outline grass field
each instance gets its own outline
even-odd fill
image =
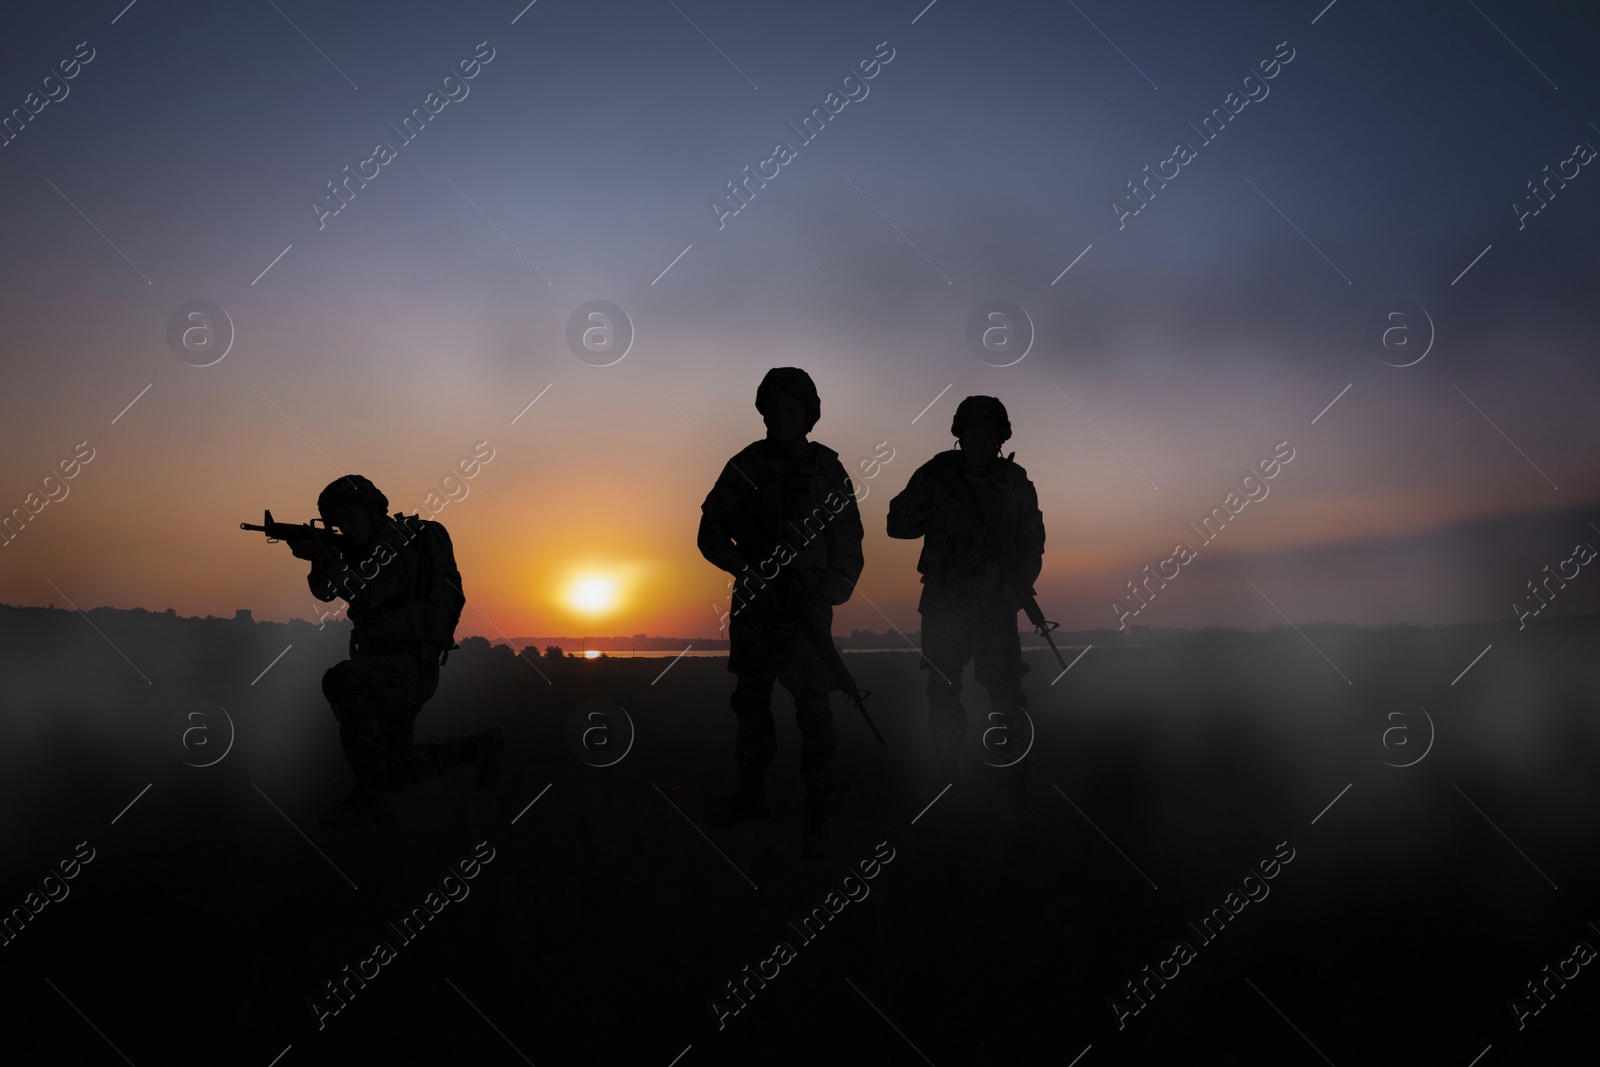
[[[916,658],[896,653],[848,657],[888,745],[877,746],[857,713],[836,695],[837,766],[831,858],[817,865],[800,855],[801,788],[792,702],[779,690],[771,818],[715,832],[697,817],[733,788],[731,678],[722,659],[655,660],[527,662],[501,647],[455,654],[417,728],[420,741],[501,724],[510,742],[502,781],[479,792],[465,770],[398,796],[395,822],[359,835],[320,828],[316,815],[349,787],[319,677],[343,653],[340,631],[92,614],[105,639],[67,612],[8,617],[3,907],[13,909],[83,840],[96,850],[61,898],[12,930],[3,971],[15,1040],[44,1040],[66,1062],[152,1062],[269,1064],[346,1062],[603,1063],[700,1063],[1068,1064],[1127,1063],[1472,1063],[1584,1061],[1596,1051],[1600,977],[1551,979],[1542,1011],[1523,986],[1600,938],[1596,891],[1597,617],[1431,629],[1316,626],[1259,633],[1205,631],[1152,648],[1093,648],[1063,678],[1049,655],[1029,652],[1034,829],[1010,829],[1002,817],[1001,773],[968,757],[969,789],[918,814],[930,757]],[[610,767],[586,766],[567,743],[569,718],[590,699],[622,706],[635,729],[628,755]],[[171,740],[190,710],[224,708],[236,731],[231,750],[211,767],[185,766]],[[495,858],[408,944],[390,930],[484,840]],[[396,955],[319,1028],[313,998],[388,940]],[[894,854],[810,941],[793,930],[860,862]],[[720,1023],[710,1003],[783,941],[794,956]],[[975,726],[988,709],[968,670],[966,707]],[[1292,853],[1266,882],[1261,864]]]

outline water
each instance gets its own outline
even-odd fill
[[[681,655],[688,657],[725,657],[729,654],[727,649],[701,649],[691,647],[688,651],[658,650],[589,650],[589,654],[563,646],[563,652],[574,652],[585,658],[599,658],[599,651],[605,651],[608,658],[672,658]],[[839,650],[845,654],[870,653],[911,653],[919,651],[908,644],[899,648],[852,648]],[[1048,649],[1023,647],[1022,651],[1024,655],[1031,653],[1041,653],[1048,655]],[[1083,647],[1062,645],[1063,653],[1069,648]]]

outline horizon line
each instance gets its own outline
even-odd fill
[[[678,636],[664,634],[523,635],[493,640],[481,634],[468,634],[457,640],[481,638],[491,645],[515,648],[510,642],[583,642],[591,640],[632,642],[641,638],[652,641],[728,643],[729,636]],[[83,611],[143,612],[150,615],[173,616],[176,619],[235,623],[241,620],[240,612],[248,614],[250,625],[286,626],[298,623],[319,628],[328,623],[349,624],[348,618],[324,620],[321,625],[297,615],[287,620],[256,619],[252,608],[236,608],[233,616],[205,615],[178,615],[175,608],[152,609],[138,606],[130,608],[101,605]],[[1052,637],[1065,637],[1073,634],[1131,633],[1134,629],[1149,633],[1199,633],[1207,630],[1247,633],[1272,633],[1275,630],[1289,628],[1282,624],[1256,629],[1233,625],[1151,626],[1133,623],[1126,631],[1108,627],[1052,630]],[[1436,623],[1405,622],[1357,623],[1326,619],[1297,624],[1303,627],[1341,626],[1355,629],[1386,629],[1386,628],[1440,629],[1449,627],[1509,625],[1514,619],[1476,619]],[[0,609],[75,612],[52,603],[41,605],[14,604],[0,600]],[[1552,615],[1548,621],[1600,617],[1600,611]],[[884,638],[898,633],[854,629],[844,634],[832,634],[829,636],[849,638],[858,632]],[[1040,638],[1036,629],[1018,629],[1022,638]],[[920,628],[903,634],[921,634]]]

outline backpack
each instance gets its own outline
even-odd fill
[[[421,609],[421,628],[427,642],[442,652],[441,665],[445,662],[449,651],[460,647],[454,640],[454,633],[466,601],[449,534],[441,522],[396,513],[393,520],[405,532],[408,542],[416,547],[420,561],[419,576],[419,601]]]

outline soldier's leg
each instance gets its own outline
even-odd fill
[[[826,801],[832,784],[835,741],[830,693],[837,685],[826,661],[801,626],[785,620],[773,630],[778,651],[778,680],[792,696],[796,707],[796,722],[802,736],[801,775],[805,788],[803,845],[807,856],[815,860],[824,859],[828,852],[825,816]],[[817,621],[823,633],[831,633],[832,607],[816,604]]]
[[[383,668],[364,660],[340,662],[323,675],[323,690],[340,725],[341,744],[355,777],[355,786],[350,796],[321,815],[322,824],[337,828],[352,829],[389,821],[393,814],[389,798],[387,760],[382,745],[380,711],[383,705]]]
[[[375,780],[386,772],[387,763],[383,753],[383,732],[376,695],[374,674],[367,665],[370,661],[345,660],[328,669],[322,677],[322,689],[338,722],[341,746],[358,782]]]
[[[775,678],[772,673],[739,673],[729,705],[736,716],[735,764],[741,776],[762,776],[775,757],[776,747],[775,727],[771,707],[771,700]]]
[[[805,788],[804,829],[803,843],[806,854],[813,859],[825,858],[830,848],[825,823],[825,807],[833,780],[833,761],[836,744],[829,691],[823,689],[801,686],[791,690],[796,706],[796,721],[802,736],[801,773]]]
[[[470,735],[454,736],[441,743],[412,744],[400,755],[390,754],[390,792],[398,793],[418,783],[439,777],[463,765],[472,764],[479,769],[474,781],[479,788],[488,788],[494,784],[505,743],[501,729],[495,727]]]
[[[380,736],[388,773],[390,792],[398,793],[417,783],[440,776],[467,762],[477,762],[482,769],[488,749],[495,748],[491,735],[498,736],[498,729],[466,737],[453,737],[442,743],[414,743],[415,720],[437,688],[439,677],[438,665],[425,659],[413,664],[407,659],[403,667],[398,667],[390,682],[394,702],[379,714]]]
[[[378,714],[380,742],[385,755],[390,791],[396,794],[422,779],[421,772],[427,759],[419,759],[416,766],[412,765],[411,752],[413,745],[415,719],[422,707],[415,705],[407,706],[393,705]],[[420,748],[437,746],[415,746]]]
[[[412,743],[414,717],[431,691],[425,687],[415,657],[399,655],[373,655],[351,661],[343,674],[343,682],[360,691],[356,703],[361,709],[352,722],[355,743],[362,749],[361,761],[381,765],[381,777],[385,788],[396,793],[410,785],[406,754]],[[335,715],[340,714],[336,702]]]
[[[925,690],[927,698],[930,739],[942,782],[956,782],[959,750],[966,733],[966,716],[960,697],[963,671],[970,654],[965,626],[959,613],[951,606],[931,606],[922,616],[922,656],[918,664],[927,672]],[[958,782],[953,791],[960,791]]]
[[[1022,659],[1019,637],[1012,622],[1008,630],[996,628],[973,632],[969,638],[974,654],[974,676],[987,691],[994,724],[1005,728],[1006,744],[1026,744],[1029,736],[1028,720],[1026,716],[1027,696],[1021,684],[1021,677],[1030,670]]]
[[[774,628],[774,640],[777,651],[777,681],[792,695],[796,708],[796,722],[802,737],[801,772],[803,782],[810,789],[826,789],[832,785],[832,767],[835,742],[830,694],[837,685],[826,662],[803,629],[785,620]],[[823,605],[817,608],[817,616],[823,632],[831,632],[832,607]]]
[[[390,792],[398,793],[418,783],[443,775],[461,764],[464,755],[459,746],[460,739],[452,738],[447,743],[413,743],[415,719],[422,709],[416,706],[408,708],[397,708],[392,715],[384,717],[389,726],[387,734],[386,757],[389,769]]]
[[[1004,729],[1005,746],[989,746],[989,751],[1005,769],[1006,782],[1005,791],[1007,811],[1017,824],[1031,824],[1033,819],[1027,808],[1025,777],[1029,759],[1025,754],[1031,747],[1033,738],[1032,725],[1027,714],[1027,697],[1020,680],[1030,669],[1022,658],[1015,611],[997,611],[985,614],[984,626],[969,635],[974,651],[975,678],[987,688],[992,709]],[[1015,752],[1006,752],[1008,746],[1016,746]]]
[[[737,722],[735,761],[741,775],[762,775],[774,756],[776,745],[771,709],[771,693],[781,664],[782,638],[779,621],[775,614],[753,605],[730,619],[730,650],[728,668],[736,677],[736,685],[728,700]]]
[[[771,672],[745,669],[738,674],[735,688],[730,697],[730,707],[736,716],[735,761],[739,779],[738,790],[733,796],[705,813],[704,819],[715,827],[729,827],[747,819],[763,819],[769,814],[764,783],[766,769],[774,758],[776,747],[775,731],[771,709],[771,695],[775,677]]]
[[[809,788],[830,788],[833,782],[833,762],[836,743],[830,694],[825,691],[803,689],[793,693],[796,709],[796,722],[802,737],[801,774],[804,784]]]

